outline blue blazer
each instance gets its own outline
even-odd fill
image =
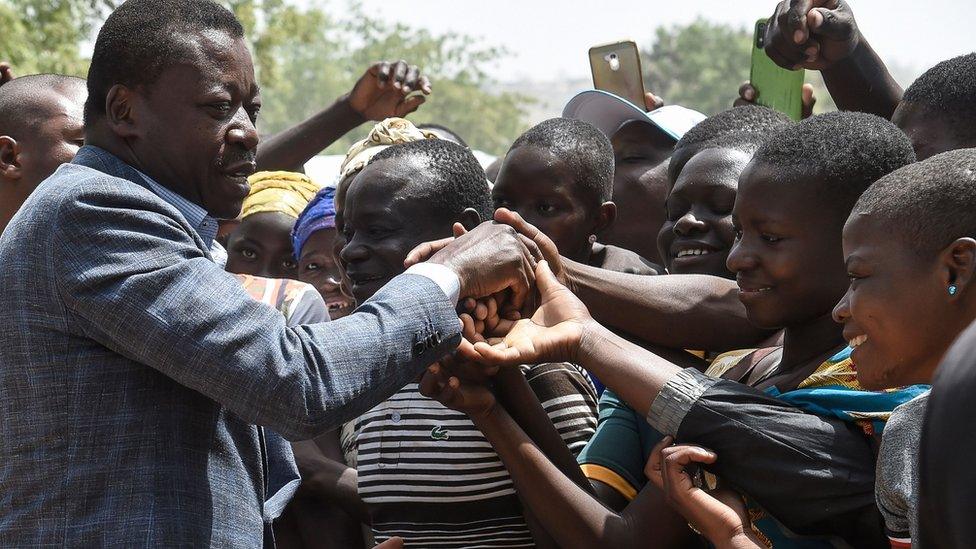
[[[363,413],[415,378],[427,365],[456,347],[460,337],[456,310],[440,288],[424,276],[400,275],[350,316],[330,323],[288,327],[279,312],[250,298],[237,280],[211,261],[208,248],[178,210],[152,192],[133,168],[101,149],[84,146],[73,163],[63,165],[31,195],[0,240],[0,546],[185,546],[254,547],[262,544],[266,475],[260,424],[290,439],[309,439]]]

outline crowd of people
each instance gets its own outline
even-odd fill
[[[746,83],[728,110],[708,117],[649,94],[641,106],[596,89],[579,93],[562,113],[527,130],[491,165],[483,166],[462,137],[441,124],[415,125],[405,118],[437,90],[423,70],[404,61],[376,62],[335,104],[273,136],[259,138],[261,95],[241,22],[213,0],[127,0],[111,13],[97,35],[87,79],[54,74],[24,75],[0,63],[0,359],[0,535],[1,546],[451,547],[968,547],[976,533],[970,393],[976,386],[976,98],[976,53],[944,60],[902,91],[860,31],[846,0],[788,0],[776,4],[766,32],[766,52],[779,66],[819,70],[840,111],[813,115],[810,89],[800,122],[755,103],[762,93]],[[319,182],[302,172],[306,161],[367,121],[371,128],[349,150],[334,179]]]

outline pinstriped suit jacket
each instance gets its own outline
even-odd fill
[[[425,366],[456,346],[460,336],[455,308],[436,284],[421,276],[400,275],[349,317],[330,323],[288,328],[279,312],[250,298],[237,280],[214,264],[205,245],[178,210],[151,192],[134,169],[101,149],[84,146],[73,163],[64,165],[37,188],[0,239],[0,546],[172,546],[252,547],[262,545],[265,474],[259,425],[270,427],[288,438],[307,439],[368,410],[417,376]]]

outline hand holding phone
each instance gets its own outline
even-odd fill
[[[755,102],[784,113],[795,120],[801,120],[803,105],[802,91],[805,74],[805,70],[790,70],[782,68],[774,62],[764,51],[767,20],[763,19],[756,23],[753,43],[750,76],[750,82],[755,91]]]

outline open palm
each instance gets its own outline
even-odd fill
[[[548,362],[575,361],[585,327],[592,319],[585,305],[568,289],[557,281],[546,261],[540,261],[536,270],[536,283],[541,296],[541,303],[531,318],[516,321],[509,332],[499,340],[493,340],[489,343],[481,342],[475,344],[475,351],[482,357],[482,361],[497,366],[505,366]]]

